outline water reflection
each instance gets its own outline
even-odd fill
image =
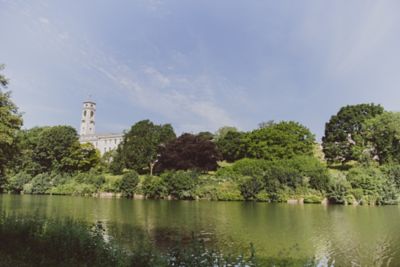
[[[257,255],[267,257],[278,257],[282,255],[294,258],[316,258],[325,267],[333,263],[337,266],[395,266],[400,264],[399,244],[400,230],[398,226],[400,211],[398,206],[376,207],[369,207],[269,204],[263,203],[189,201],[136,200],[114,199],[101,199],[77,197],[49,196],[30,196],[0,195],[0,208],[3,212],[25,214],[36,213],[44,217],[71,217],[93,223],[99,221],[105,224],[106,233],[128,248],[136,246],[143,240],[149,241],[160,248],[167,247],[172,244],[190,242],[193,232],[205,242],[233,252],[246,250],[251,242],[255,245]]]

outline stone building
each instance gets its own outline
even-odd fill
[[[102,156],[106,152],[116,149],[121,142],[123,138],[123,134],[116,134],[112,133],[108,134],[96,134],[95,127],[95,123],[96,103],[92,101],[83,101],[83,107],[81,123],[80,130],[80,137],[79,139],[81,143],[92,143],[95,148],[99,150]]]

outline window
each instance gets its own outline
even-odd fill
[[[86,109],[84,112],[84,117],[86,117],[87,113]]]
[[[93,117],[94,113],[95,112],[91,111],[90,116]]]

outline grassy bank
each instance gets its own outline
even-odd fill
[[[150,199],[171,199],[187,200],[202,199],[222,201],[246,201],[320,203],[324,201],[336,204],[371,205],[398,204],[400,197],[400,165],[370,165],[338,166],[329,168],[319,161],[311,157],[299,157],[288,160],[272,161],[253,159],[243,159],[231,164],[222,165],[216,172],[201,173],[193,171],[166,171],[155,176],[139,175],[134,171],[127,170],[121,175],[113,175],[99,171],[93,170],[72,175],[47,173],[42,173],[32,177],[26,173],[22,172],[8,178],[6,189],[10,193],[70,195],[91,196],[105,195],[109,196],[118,195],[129,197],[140,195]]]

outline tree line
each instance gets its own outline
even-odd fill
[[[398,203],[400,189],[400,113],[391,112],[376,104],[361,104],[342,107],[325,125],[325,130],[321,146],[316,142],[315,135],[305,126],[295,121],[261,122],[258,128],[250,131],[242,131],[230,126],[222,127],[216,132],[184,133],[177,137],[171,124],[156,124],[148,120],[139,121],[124,133],[123,140],[116,150],[107,152],[103,157],[91,144],[80,144],[76,130],[69,126],[38,127],[22,130],[22,117],[7,90],[8,80],[0,74],[0,191],[34,193],[63,193],[74,192],[91,193],[101,191],[122,192],[127,198],[138,192],[148,197],[159,198],[170,196],[182,199],[192,199],[196,197],[224,200],[236,200],[283,201],[296,196],[310,202],[319,202],[325,197],[335,203]]]

